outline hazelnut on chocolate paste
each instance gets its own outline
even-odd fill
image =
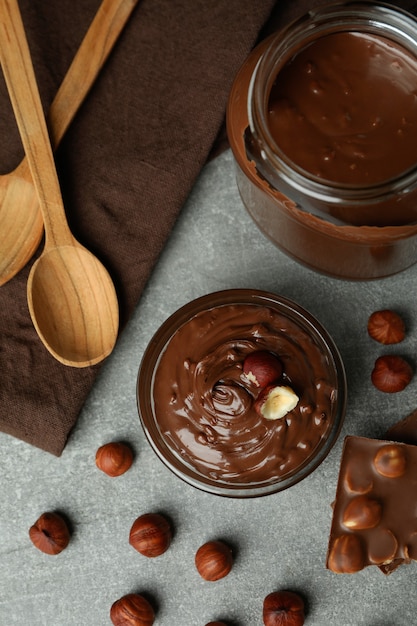
[[[338,399],[336,379],[323,348],[306,329],[271,307],[239,303],[214,307],[200,312],[177,329],[170,339],[160,357],[155,371],[152,395],[159,430],[171,449],[175,450],[182,460],[202,474],[223,482],[250,483],[273,481],[294,471],[315,454],[331,428]],[[256,411],[254,405],[260,390],[245,378],[242,369],[245,356],[257,350],[268,350],[278,355],[283,365],[282,380],[293,388],[299,398],[298,406],[281,419],[267,420]]]

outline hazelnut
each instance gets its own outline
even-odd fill
[[[368,543],[368,557],[370,562],[379,565],[391,565],[395,559],[398,548],[398,542],[393,532],[387,528],[379,528],[374,531],[372,536],[373,540]]]
[[[297,593],[290,591],[277,591],[271,593],[265,597],[263,605],[263,621],[266,626],[302,626],[304,623],[304,601]]]
[[[404,450],[400,445],[392,444],[387,444],[380,448],[375,455],[374,460],[374,466],[380,475],[390,478],[397,478],[403,475],[406,469],[406,458]]]
[[[44,512],[29,530],[29,536],[33,544],[41,551],[50,555],[56,555],[63,551],[68,546],[70,539],[70,532],[64,519],[59,514],[52,512]]]
[[[403,320],[398,313],[388,310],[380,310],[375,312],[369,317],[367,326],[370,337],[379,342],[386,345],[399,343],[405,338],[405,325]]]
[[[243,372],[247,380],[248,380],[256,385],[256,387],[262,388],[276,381],[281,377],[283,369],[281,361],[272,353],[266,350],[258,350],[247,355],[243,364]]]
[[[208,623],[204,626],[227,626],[227,624],[225,622],[221,621],[213,621]]]
[[[224,542],[214,540],[203,544],[197,551],[195,557],[195,565],[201,577],[207,581],[216,581],[228,575],[232,569],[233,561],[232,551]]]
[[[402,357],[395,355],[386,355],[378,358],[375,363],[371,376],[372,383],[380,391],[388,393],[393,393],[401,391],[409,384],[413,376],[413,371],[411,365]]]
[[[171,542],[172,536],[171,526],[166,518],[160,514],[156,513],[147,513],[138,517],[133,524],[130,531],[129,540],[130,545],[144,556],[151,558],[156,557],[164,553],[169,547]]]
[[[362,570],[365,566],[365,557],[363,547],[360,539],[357,535],[351,534],[343,534],[335,539],[332,543],[327,559],[327,568],[336,573],[354,573]]]
[[[417,560],[417,531],[411,534],[408,540],[407,551],[407,553],[408,557],[414,560]]]
[[[102,446],[97,450],[95,460],[97,467],[106,474],[111,477],[116,477],[125,473],[131,466],[133,462],[133,453],[130,447],[126,444],[119,442],[110,442]]]
[[[381,518],[382,510],[381,504],[375,500],[363,495],[352,499],[347,506],[344,512],[343,519],[343,524],[348,528],[354,530],[363,530],[373,528],[378,525]]]
[[[262,417],[269,420],[274,420],[281,419],[296,407],[299,401],[299,398],[291,388],[287,386],[279,386],[269,385],[262,390],[254,404],[254,407],[257,413]]]
[[[359,494],[365,494],[370,492],[373,488],[373,480],[372,475],[368,475],[368,473],[363,471],[362,468],[358,468],[355,464],[354,466],[351,465],[345,469],[344,486],[349,492]]]
[[[142,596],[138,594],[133,593],[123,596],[112,604],[110,611],[110,618],[114,626],[150,626],[154,623],[155,615],[153,608],[149,602]]]

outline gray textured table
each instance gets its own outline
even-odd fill
[[[0,624],[6,626],[104,626],[109,623],[109,608],[116,598],[133,591],[149,593],[157,608],[156,624],[163,626],[202,626],[213,619],[222,619],[231,626],[261,626],[263,597],[275,589],[288,588],[302,592],[307,602],[307,624],[311,626],[407,626],[417,624],[416,563],[404,566],[387,578],[375,567],[351,576],[330,574],[324,565],[343,436],[347,434],[381,437],[388,426],[417,407],[417,377],[403,393],[387,396],[371,388],[370,371],[382,349],[366,335],[367,316],[377,308],[395,308],[404,314],[409,330],[400,352],[414,361],[417,332],[415,302],[417,266],[395,277],[376,282],[350,283],[317,275],[286,257],[261,234],[243,208],[235,184],[231,153],[226,152],[208,165],[200,177],[130,323],[101,372],[61,458],[54,457],[6,435],[0,434]],[[347,414],[342,435],[326,460],[311,476],[288,491],[256,500],[228,500],[202,493],[182,483],[156,457],[147,442],[138,422],[135,394],[136,376],[143,351],[155,330],[174,310],[193,298],[215,290],[235,287],[253,287],[270,290],[294,299],[312,312],[329,330],[339,347],[347,370],[349,393]],[[175,527],[174,541],[167,553],[155,559],[145,559],[127,544],[130,527],[139,514],[154,510],[168,513]],[[61,510],[70,519],[74,533],[68,549],[52,558],[37,551],[28,540],[28,527],[46,510]],[[213,584],[202,581],[194,567],[194,555],[199,545],[212,538],[228,540],[235,550],[235,565],[228,577]],[[128,474],[112,480],[95,468],[95,451],[102,443],[119,438],[131,441],[137,457]]]

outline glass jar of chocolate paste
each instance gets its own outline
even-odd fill
[[[417,20],[409,14],[390,5],[359,2],[345,2],[313,10],[263,42],[253,51],[237,75],[229,99],[227,114],[228,137],[237,165],[237,182],[243,202],[260,229],[286,253],[314,270],[344,279],[365,280],[385,277],[406,269],[417,261]]]
[[[336,346],[327,332],[311,314],[292,301],[271,293],[249,289],[234,289],[205,295],[183,306],[163,323],[149,343],[139,369],[137,384],[137,398],[140,420],[148,440],[160,460],[176,475],[191,485],[212,494],[240,498],[266,495],[286,489],[308,476],[327,456],[338,436],[344,419],[346,400],[346,379],[343,364]],[[265,351],[279,360],[282,368],[271,388],[292,389],[298,400],[284,415],[266,418],[258,406],[261,394],[269,393],[269,387],[247,375],[244,365],[247,355],[264,355]]]

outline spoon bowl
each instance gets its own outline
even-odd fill
[[[113,284],[107,272],[97,258],[85,248],[75,243],[72,245],[52,248],[44,252],[33,265],[28,280],[28,303],[31,316],[38,334],[53,356],[64,364],[73,366],[94,365],[110,354],[113,348],[118,326],[118,318],[114,304],[115,295]]]
[[[48,117],[48,125],[52,147],[57,148],[77,111],[111,51],[138,0],[103,0],[65,77],[62,84],[51,105]],[[18,273],[31,258],[40,245],[44,232],[43,218],[26,155],[14,171],[0,176],[0,286],[6,283]]]
[[[0,177],[0,286],[7,282],[26,265],[39,246],[44,232],[43,222],[36,191],[33,185],[32,177],[26,159],[23,159],[14,171]]]
[[[29,309],[35,329],[45,346],[53,356],[63,364],[78,367],[93,365],[105,358],[112,350],[117,339],[119,313],[115,289],[107,271],[98,259],[75,239],[68,226],[50,141],[27,41],[17,0],[0,0],[0,40],[9,44],[0,46],[0,60],[41,210],[45,228],[45,247],[43,253],[33,266],[28,279],[27,292]]]

